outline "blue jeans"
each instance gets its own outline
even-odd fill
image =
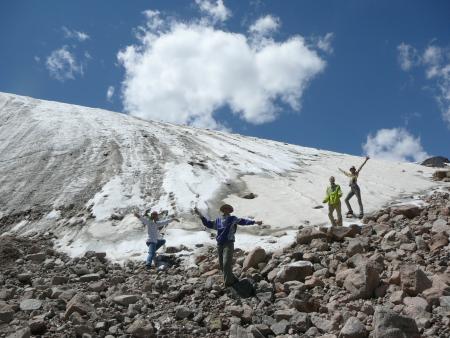
[[[166,240],[165,239],[161,239],[154,243],[148,242],[146,243],[148,247],[148,256],[146,261],[146,265],[149,266],[151,266],[153,259],[155,256],[157,250],[166,243]]]

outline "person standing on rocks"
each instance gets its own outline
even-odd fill
[[[328,203],[329,212],[328,215],[331,222],[332,226],[342,226],[342,220],[341,203],[340,198],[341,200],[342,194],[341,187],[335,183],[335,179],[332,175],[329,180],[330,184],[326,191],[326,196],[322,203]],[[333,212],[336,210],[337,216],[337,223],[334,217]]]
[[[216,237],[218,253],[219,264],[220,270],[223,272],[225,288],[231,286],[238,282],[238,278],[232,273],[235,233],[238,225],[252,225],[254,224],[261,225],[263,221],[256,221],[248,219],[240,218],[230,215],[234,210],[232,206],[228,204],[225,204],[220,207],[220,211],[223,215],[214,221],[209,220],[203,216],[197,208],[194,209],[195,213],[200,217],[204,226],[208,228],[217,230],[217,235]]]
[[[166,240],[161,238],[159,231],[163,229],[167,225],[173,221],[179,222],[179,220],[175,218],[171,219],[161,220],[160,221],[158,212],[155,211],[151,212],[150,217],[147,217],[151,210],[147,210],[142,217],[136,211],[133,215],[141,221],[143,225],[147,226],[148,237],[146,241],[146,245],[148,246],[148,255],[146,261],[146,268],[150,270],[152,263],[156,257],[156,251],[162,246],[166,243]],[[156,260],[155,263],[156,266]]]
[[[363,167],[369,159],[367,156],[362,164],[357,170],[353,165],[350,169],[350,173],[345,171],[340,168],[339,169],[343,174],[350,178],[349,186],[351,190],[345,198],[345,202],[348,209],[346,216],[349,217],[353,217],[353,211],[349,201],[355,194],[358,201],[360,211],[359,218],[363,218],[364,214],[362,201],[361,196],[360,188],[357,183],[357,180],[360,172]]]

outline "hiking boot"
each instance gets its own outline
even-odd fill
[[[145,266],[146,270],[151,270],[152,269],[152,265],[146,264]]]
[[[346,215],[346,217],[354,217],[354,215],[352,211],[348,211]]]
[[[360,219],[362,219],[364,216],[363,212],[362,214],[361,212],[358,217]]]

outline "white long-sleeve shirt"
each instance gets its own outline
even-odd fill
[[[147,242],[154,243],[155,243],[160,239],[160,235],[159,230],[160,230],[165,226],[171,222],[173,220],[162,220],[154,221],[145,217],[139,217],[140,221],[145,225],[147,226],[147,230],[148,234]]]

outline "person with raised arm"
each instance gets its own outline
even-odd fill
[[[154,211],[150,213],[150,209],[146,210],[142,216],[135,212],[134,216],[138,218],[144,226],[147,226],[147,230],[148,236],[146,242],[147,247],[148,245],[148,255],[146,261],[146,268],[151,270],[152,263],[156,257],[156,251],[167,242],[165,239],[161,238],[160,231],[166,226],[173,221],[179,222],[179,220],[175,218],[163,220],[159,220],[159,215],[157,211]],[[156,260],[155,265],[156,267]]]
[[[219,267],[223,274],[225,287],[231,286],[238,282],[238,278],[232,273],[235,235],[238,225],[246,226],[256,224],[261,226],[262,221],[257,221],[241,218],[231,215],[234,210],[232,206],[228,204],[223,204],[220,208],[222,216],[213,221],[208,219],[201,214],[199,210],[195,207],[194,211],[200,218],[204,226],[211,229],[217,230],[216,238],[218,251]]]
[[[360,172],[369,159],[369,157],[366,157],[365,160],[357,170],[353,165],[350,169],[350,173],[345,171],[340,168],[338,168],[343,174],[350,178],[349,186],[351,190],[345,198],[345,202],[348,210],[346,216],[349,217],[353,217],[353,211],[349,201],[355,194],[358,201],[360,211],[359,218],[363,218],[364,214],[360,188],[357,182]]]

